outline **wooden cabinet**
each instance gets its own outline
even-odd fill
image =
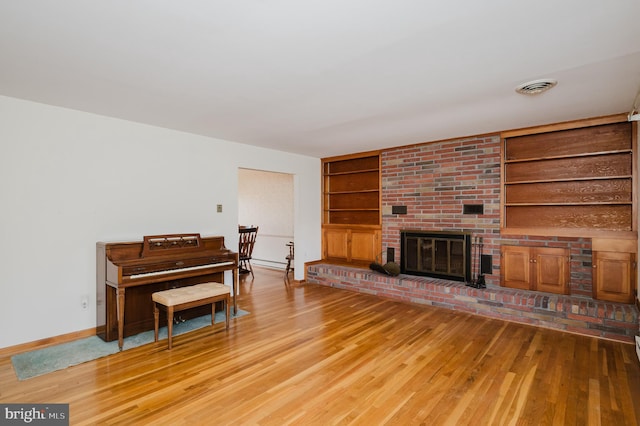
[[[635,253],[607,252],[593,251],[593,298],[612,302],[629,303],[634,303],[634,297],[636,270]]]
[[[637,259],[636,261],[637,239],[610,239],[592,238],[593,298],[602,300],[625,303],[633,303],[636,295]]]
[[[328,158],[322,160],[323,186],[323,259],[352,263],[369,263],[377,260],[381,252],[381,216],[380,203],[381,191],[380,156],[378,151],[366,153]]]
[[[377,229],[373,229],[366,227],[360,228],[356,226],[329,226],[324,226],[323,233],[323,259],[356,263],[369,263],[376,260],[380,253],[379,246],[380,248],[381,231]]]
[[[569,294],[570,272],[570,257],[569,250],[561,248],[516,246],[506,246],[501,246],[501,285],[506,287],[562,294]]]
[[[502,159],[502,233],[524,235],[577,236],[585,237],[602,235],[606,233],[625,233],[631,236],[636,231],[635,210],[633,203],[634,177],[635,128],[630,122],[619,122],[530,134],[503,136]]]
[[[531,289],[531,256],[529,247],[517,246],[501,246],[501,285],[505,287],[515,288],[529,290]]]

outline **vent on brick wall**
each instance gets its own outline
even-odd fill
[[[392,214],[407,214],[407,206],[392,206]]]
[[[483,204],[466,204],[464,205],[463,206],[463,214],[483,214]]]

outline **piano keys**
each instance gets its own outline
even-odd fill
[[[171,270],[167,271],[159,271],[143,273],[135,274],[129,276],[130,280],[136,280],[142,278],[147,278],[159,276],[165,276],[168,274],[175,273],[177,270]],[[180,268],[180,272],[187,272],[199,270],[208,268],[213,265],[218,267],[222,266],[233,265],[234,263],[230,261],[226,262],[221,262],[190,267],[184,268]]]
[[[224,236],[202,237],[198,234],[170,234],[166,235],[145,236],[142,241],[110,243],[100,242],[96,243],[97,267],[96,297],[97,305],[97,335],[106,341],[117,340],[121,350],[124,337],[154,329],[153,308],[151,296],[153,292],[211,281],[224,282],[224,272],[231,269],[233,278],[233,296],[234,312],[237,312],[238,254],[224,247]],[[186,319],[211,313],[210,307],[205,306],[181,312],[181,316]]]

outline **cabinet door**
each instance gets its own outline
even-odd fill
[[[339,227],[331,227],[327,226],[323,228],[323,259],[335,260],[342,262],[354,262],[360,264],[366,264],[375,261],[381,261],[380,257],[381,232],[379,229],[361,228]]]
[[[530,277],[530,248],[519,246],[501,246],[501,285],[505,287],[515,288],[529,290],[531,282]]]
[[[633,290],[635,287],[635,254],[631,253],[626,253],[595,251],[593,253],[593,284],[594,298],[597,299],[625,303],[633,303],[634,295]]]
[[[343,229],[337,228],[339,229],[324,229],[324,249],[323,258],[327,259],[334,258],[347,260],[348,256],[349,229]]]
[[[569,294],[570,273],[569,252],[567,249],[559,248],[548,248],[534,248],[532,254],[533,267],[532,282],[536,284],[531,289],[539,291],[561,294]]]
[[[371,261],[376,260],[382,263],[382,259],[378,259],[380,254],[379,246],[380,235],[380,231],[374,230],[357,230],[355,229],[351,231],[351,242],[350,247],[351,251],[350,256],[350,260],[359,261]]]
[[[515,246],[501,246],[501,285],[506,287],[563,294],[569,294],[570,271],[569,250],[561,248]]]

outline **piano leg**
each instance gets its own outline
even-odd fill
[[[120,352],[123,348],[124,324],[125,295],[125,288],[117,288],[116,291],[117,298],[116,305],[117,310],[118,332],[118,345]]]

